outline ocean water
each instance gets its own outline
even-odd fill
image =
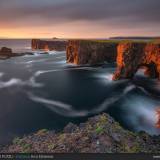
[[[60,131],[70,122],[78,124],[87,120],[87,118],[97,114],[105,112],[109,114],[125,128],[135,132],[144,131],[152,135],[156,135],[160,134],[160,130],[155,127],[157,120],[156,113],[156,109],[160,107],[160,82],[154,79],[150,79],[144,76],[143,70],[139,70],[133,80],[122,80],[114,82],[112,80],[112,76],[115,70],[115,64],[105,64],[99,67],[79,66],[71,64],[67,64],[65,60],[65,51],[61,52],[52,51],[47,54],[39,54],[43,51],[34,51],[35,55],[29,55],[21,57],[16,57],[0,61],[0,144],[3,145],[11,142],[14,137],[30,134],[44,128],[57,131]],[[10,47],[15,51],[22,52],[31,51],[31,40],[0,40],[0,47],[5,46]]]

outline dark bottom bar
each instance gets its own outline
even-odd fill
[[[160,159],[160,153],[159,155],[157,154],[88,154],[78,154],[72,153],[74,154],[69,153],[71,154],[0,154],[0,160],[2,159],[5,160],[11,159],[11,160],[15,159],[16,160],[26,160],[24,159],[33,160],[40,159],[57,160],[149,160]]]

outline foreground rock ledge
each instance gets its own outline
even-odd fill
[[[58,40],[60,39],[52,40],[46,40],[36,39],[32,39],[31,45],[33,50],[38,50],[53,51],[51,50],[60,51],[65,51],[66,49],[67,41],[65,40]]]
[[[115,42],[104,40],[69,40],[68,44],[66,48],[66,58],[68,63],[73,63],[78,65],[85,64],[90,64],[92,65],[105,62],[105,61],[110,62],[114,62],[116,61],[117,49],[117,43]]]
[[[124,129],[107,114],[102,114],[89,119],[86,123],[83,123],[78,126],[70,123],[65,127],[63,132],[59,133],[55,133],[54,131],[48,131],[44,129],[34,134],[20,138],[15,138],[12,145],[6,147],[1,150],[2,153],[30,153],[28,152],[35,153],[141,153],[139,152],[148,153],[160,153],[160,136],[151,136],[143,132],[139,133],[134,133]]]

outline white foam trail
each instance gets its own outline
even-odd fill
[[[35,72],[34,76],[36,76],[36,77],[41,75],[42,74],[54,72],[66,71],[75,70],[94,70],[94,68],[86,67],[83,67],[79,68],[74,68],[60,69],[47,70],[43,70],[37,71]]]
[[[63,61],[58,61],[54,62],[56,64],[65,64],[66,67],[68,64],[67,65],[66,60],[61,60]],[[54,64],[53,63],[53,62],[50,63]]]
[[[147,95],[152,95],[142,87],[138,86],[137,88],[138,88]]]
[[[42,98],[34,96],[33,94],[30,94],[30,98],[35,101],[40,102],[46,104],[58,106],[60,108],[69,110],[73,108],[72,107],[71,105],[68,105],[59,101],[55,101]]]
[[[22,81],[21,79],[13,78],[6,82],[0,82],[0,88],[3,88],[15,85],[26,85],[34,87],[42,87],[45,85],[41,83],[37,83],[36,80],[36,78],[42,74],[53,72],[56,72],[70,70],[77,70],[86,69],[90,69],[87,67],[83,67],[85,68],[76,68],[60,69],[49,70],[43,71],[44,70],[40,71],[35,72],[35,73],[30,79],[26,81]],[[3,72],[2,75],[3,77]],[[1,78],[1,74],[0,76]]]
[[[35,77],[31,77],[29,80],[25,81],[22,80],[17,78],[13,78],[9,80],[4,82],[5,81],[0,81],[0,89],[9,87],[14,86],[23,86],[27,85],[25,86],[37,87],[41,87],[45,86],[41,83],[37,83],[35,80]]]
[[[137,71],[136,75],[140,76],[147,77],[144,73],[145,71],[146,70],[142,68]]]
[[[95,106],[93,110],[90,111],[84,110],[79,111],[74,109],[74,107],[72,105],[68,104],[58,101],[48,99],[40,97],[37,96],[31,93],[28,93],[29,98],[34,101],[40,103],[44,104],[44,106],[53,111],[63,116],[70,117],[81,117],[90,115],[97,114],[105,110],[112,104],[119,100],[121,98],[131,90],[134,88],[132,87],[126,87],[126,88],[123,93],[124,94],[118,95],[115,97],[108,98],[103,101],[99,106]],[[84,107],[87,108],[89,107]]]
[[[106,76],[107,80],[112,81],[113,74],[109,74],[107,75]]]
[[[66,56],[58,56],[60,57],[55,57],[55,59],[66,58]]]
[[[4,88],[9,87],[16,85],[22,85],[26,84],[19,79],[14,78],[12,79],[8,80],[10,81],[4,82],[0,82],[0,88]]]
[[[0,78],[3,77],[4,73],[0,72]]]
[[[136,86],[134,85],[129,85],[131,86],[127,86],[124,90],[123,93],[126,94],[130,91],[136,88]]]
[[[73,105],[66,104],[62,102],[53,100],[49,100],[44,98],[38,97],[32,94],[33,93],[28,93],[30,99],[36,102],[44,104],[47,108],[61,115],[69,117],[79,117],[88,115],[88,111],[79,111],[73,110],[75,109],[71,106]]]
[[[159,131],[155,126],[156,122],[157,122],[156,111],[157,106],[159,106],[158,104],[153,101],[145,98],[139,97],[133,97],[132,100],[135,103],[130,103],[131,100],[128,100],[126,104],[123,105],[126,106],[129,111],[130,114],[126,117],[126,120],[131,122],[132,126],[138,131],[142,131],[143,130],[153,135],[158,134],[160,133],[160,129]]]
[[[43,87],[45,85],[41,83],[37,83],[36,80],[36,76],[35,78],[34,76],[30,78],[29,81],[28,80],[26,84],[33,87]]]
[[[114,97],[108,98],[101,104],[95,109],[94,108],[91,112],[91,114],[96,114],[101,112],[105,110],[112,104],[119,100],[121,97],[122,96],[116,96],[118,97]]]
[[[113,82],[112,79],[113,74],[112,73],[108,74],[104,73],[106,74],[98,74],[94,75],[95,78],[99,78],[110,81],[111,82]]]
[[[19,64],[26,64],[37,63],[46,61],[46,59],[39,59],[41,60],[36,60],[26,61],[18,62]],[[17,63],[17,62],[16,62],[16,63]]]

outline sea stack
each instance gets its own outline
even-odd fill
[[[13,54],[12,49],[6,47],[2,47],[0,50],[0,59],[6,59],[11,57],[14,56],[14,52]]]
[[[117,49],[117,43],[115,42],[104,40],[69,40],[68,44],[66,48],[66,58],[68,63],[73,63],[79,65],[86,64],[95,65],[93,64],[104,63],[105,61],[110,62],[114,62],[116,61]]]

